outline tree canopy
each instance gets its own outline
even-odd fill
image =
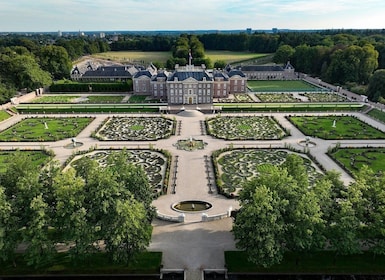
[[[149,206],[152,196],[145,197],[150,187],[141,167],[130,164],[123,152],[112,165],[102,167],[87,157],[77,162],[75,169],[71,168],[67,172],[62,172],[54,165],[41,169],[30,163],[30,159],[21,153],[16,155],[12,163],[0,177],[0,255],[3,260],[15,260],[15,248],[22,243],[26,244],[26,250],[23,255],[26,262],[33,267],[39,267],[51,263],[56,252],[55,245],[59,243],[67,244],[69,253],[74,263],[81,262],[89,255],[101,249],[101,240],[104,244],[106,253],[112,261],[126,263],[137,253],[144,250],[149,244],[152,229],[151,224],[154,210]],[[135,189],[140,189],[141,193],[135,193]],[[122,169],[122,176],[116,171]]]
[[[354,182],[347,186],[342,183],[337,172],[328,172],[311,185],[305,182],[307,177],[298,156],[292,155],[290,159],[281,165],[265,170],[256,178],[245,183],[239,197],[241,207],[235,218],[233,229],[237,247],[246,251],[251,262],[266,267],[280,263],[285,252],[306,253],[322,249],[333,250],[338,254],[345,255],[359,253],[368,250],[375,254],[385,255],[385,237],[382,222],[385,217],[385,192],[382,187],[385,182],[385,174],[375,174],[365,166],[361,169]]]

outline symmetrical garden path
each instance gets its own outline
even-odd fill
[[[227,199],[217,193],[215,188],[213,193],[209,193],[208,176],[214,181],[212,170],[205,167],[205,156],[210,156],[213,151],[231,145],[235,147],[254,147],[262,148],[291,146],[297,149],[304,148],[298,143],[306,137],[288,121],[283,113],[263,114],[264,115],[273,115],[281,125],[290,131],[291,135],[281,140],[259,141],[227,141],[207,136],[202,125],[205,119],[213,116],[187,110],[183,114],[173,115],[166,115],[166,117],[175,118],[180,129],[177,134],[169,138],[155,141],[100,141],[91,137],[91,133],[95,131],[106,118],[112,116],[107,114],[94,114],[95,120],[75,138],[84,145],[72,150],[64,147],[71,143],[71,139],[54,142],[0,142],[0,149],[41,149],[42,146],[55,152],[56,158],[62,165],[76,150],[86,151],[92,147],[96,147],[100,149],[117,148],[146,148],[153,147],[170,151],[172,155],[171,174],[176,171],[175,194],[170,186],[168,194],[160,197],[153,203],[161,214],[177,217],[181,214],[171,209],[171,204],[185,200],[205,200],[214,206],[205,212],[210,216],[226,213],[231,208],[239,207],[237,200]],[[181,268],[185,269],[193,275],[199,275],[200,269],[224,269],[224,258],[223,251],[235,249],[235,245],[231,231],[232,223],[231,218],[204,223],[200,222],[202,213],[185,213],[185,223],[174,223],[155,220],[152,241],[148,250],[163,251],[163,265],[165,269]],[[328,170],[336,170],[342,174],[342,180],[347,184],[353,179],[332,160],[326,154],[328,148],[338,143],[343,147],[385,146],[385,140],[325,140],[313,138],[309,139],[317,145],[308,149],[312,155]],[[183,140],[191,138],[202,140],[207,143],[203,150],[187,151],[177,149],[175,145],[178,140]],[[385,131],[385,126],[360,113],[349,113],[379,129]],[[28,116],[17,115],[0,123],[0,131]],[[143,116],[143,114],[136,114],[128,116]],[[176,170],[175,163],[176,158],[178,162]],[[319,113],[319,115],[329,115],[326,113]],[[307,115],[317,115],[315,112]]]

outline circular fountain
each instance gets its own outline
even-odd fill
[[[196,212],[205,211],[211,208],[212,208],[212,204],[209,203],[205,201],[195,200],[186,200],[188,201],[183,201],[175,203],[171,206],[173,210],[180,212]]]

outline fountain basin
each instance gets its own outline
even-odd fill
[[[186,200],[188,201],[183,201],[175,203],[171,206],[173,210],[180,212],[198,212],[205,211],[211,208],[212,208],[212,204],[209,203],[205,201],[195,200]]]

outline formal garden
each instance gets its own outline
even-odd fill
[[[45,95],[32,100],[31,103],[38,104],[69,104],[73,103],[82,104],[98,104],[121,103],[125,96],[121,95],[88,95],[84,96],[76,95],[71,95],[64,94],[60,95]]]
[[[216,167],[217,185],[220,193],[222,193],[228,197],[236,197],[241,189],[244,182],[258,176],[259,172],[267,171],[275,165],[280,165],[283,163],[290,152],[288,150],[276,149],[235,149],[228,151],[217,151],[213,153],[214,166]],[[299,155],[302,157],[307,170],[310,183],[314,182],[321,173],[316,167],[313,162],[304,155]]]
[[[298,91],[318,91],[321,89],[314,85],[308,83],[302,80],[251,80],[246,82],[249,89],[253,92],[277,92]]]
[[[26,118],[6,129],[0,132],[0,141],[19,142],[32,141],[30,142],[39,141],[56,141],[75,137],[87,126],[95,119],[91,117],[60,117],[56,118],[44,117],[35,117],[33,118]]]
[[[270,103],[288,102],[292,102],[290,103],[296,102],[300,102],[300,101],[297,97],[296,99],[292,93],[285,93],[281,92],[283,93],[256,93],[255,95],[261,102],[265,102],[267,103],[272,102]]]
[[[206,120],[206,125],[208,134],[220,139],[231,140],[274,140],[281,139],[287,135],[288,135],[274,118],[270,116],[223,116],[219,115],[216,117]]]
[[[107,119],[101,127],[93,136],[100,140],[115,141],[143,141],[164,139],[169,137],[175,133],[175,121],[164,117],[112,117]]]
[[[135,149],[135,150],[128,149],[124,151],[127,154],[129,163],[141,166],[147,175],[150,184],[153,188],[153,191],[155,198],[167,189],[168,175],[168,171],[170,156],[165,152],[150,150]],[[85,156],[90,158],[96,161],[100,166],[104,167],[110,164],[114,164],[109,161],[109,157],[114,153],[120,152],[119,151],[109,150],[96,150],[82,155],[75,156],[69,164],[70,165],[75,167],[79,159]]]
[[[329,140],[356,139],[385,139],[385,133],[375,128],[353,116],[336,116],[331,115],[327,116],[291,116],[287,117],[302,133],[308,136]]]
[[[308,102],[347,102],[349,101],[346,97],[339,95],[338,94],[329,92],[330,93],[322,92],[306,92],[304,93],[299,93],[299,95],[307,98]]]
[[[331,157],[340,165],[351,174],[353,175],[361,169],[365,165],[372,169],[375,173],[384,172],[385,168],[384,161],[385,163],[385,147],[373,147],[371,148],[336,148],[331,150],[328,154]]]

